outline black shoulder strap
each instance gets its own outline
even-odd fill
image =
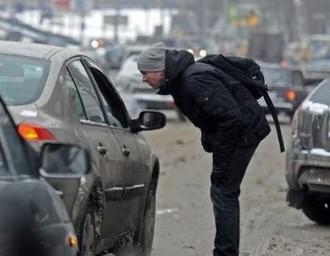
[[[277,133],[280,149],[281,152],[284,152],[285,150],[284,141],[283,143],[283,138],[279,122],[276,111],[271,99],[270,98],[268,92],[266,91],[264,95],[264,98],[271,114],[274,122]]]

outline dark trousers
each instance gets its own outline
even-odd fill
[[[258,145],[254,145],[237,148],[232,156],[228,170],[222,170],[219,166],[219,160],[216,153],[213,154],[213,169],[211,178],[212,182],[211,189],[211,199],[213,204],[216,227],[216,235],[215,237],[213,255],[216,256],[239,256],[240,216],[239,202],[238,198],[240,193],[240,185],[248,165]]]

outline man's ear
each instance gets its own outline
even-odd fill
[[[165,77],[165,72],[164,71],[160,71],[160,75],[163,80]]]

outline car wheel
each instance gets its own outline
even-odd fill
[[[79,234],[79,256],[94,256],[95,242],[96,238],[95,225],[95,216],[93,211],[90,207],[88,209],[82,223]]]
[[[145,211],[143,221],[142,228],[139,241],[144,256],[150,256],[151,254],[153,241],[154,233],[155,222],[156,206],[155,193],[155,189],[150,189],[148,193],[148,194]]]
[[[308,198],[302,207],[302,209],[305,215],[311,220],[321,225],[330,225],[330,200],[312,198]]]

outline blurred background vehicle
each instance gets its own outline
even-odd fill
[[[108,71],[110,68],[110,63],[108,62],[106,49],[102,47],[98,48],[94,48],[90,47],[92,48],[82,49],[80,50],[82,51],[97,62],[104,71]]]
[[[77,146],[62,144],[46,144],[40,154],[36,154],[21,138],[17,132],[15,125],[1,98],[0,99],[0,144],[1,148],[0,157],[0,233],[1,237],[0,250],[0,255],[30,256],[34,255],[39,256],[76,256],[78,249],[78,241],[69,216],[61,199],[61,191],[51,187],[46,180],[57,179],[69,185],[79,182],[82,176],[89,171],[90,161],[88,152]],[[64,149],[67,154],[61,154]],[[35,164],[38,158],[40,164]]]
[[[105,48],[105,56],[108,63],[109,68],[112,69],[119,69],[121,66],[123,60],[124,54],[124,46],[123,46],[119,44],[107,44]]]
[[[264,75],[266,83],[269,89],[268,93],[273,102],[274,106],[278,113],[283,113],[291,118],[292,118],[295,110],[301,103],[312,89],[312,88],[305,85],[305,83],[302,71],[298,67],[290,66],[285,66],[278,64],[266,63],[260,62],[261,69]],[[266,112],[268,112],[267,105],[262,97],[259,101],[259,103]]]
[[[140,44],[142,45],[137,44],[133,44],[131,45],[126,45],[124,49],[124,60],[128,59],[130,56],[135,55],[139,55],[145,50],[149,47],[148,46],[147,44]]]
[[[152,244],[155,210],[155,199],[159,170],[158,158],[151,150],[140,131],[158,129],[165,125],[166,120],[164,114],[152,112],[141,112],[137,119],[131,119],[122,100],[116,90],[96,63],[85,54],[73,49],[37,44],[0,41],[0,92],[10,109],[20,134],[35,150],[40,151],[41,146],[47,142],[62,142],[79,144],[91,152],[92,163],[90,172],[77,181],[69,184],[60,179],[49,179],[48,182],[57,190],[61,192],[64,203],[73,223],[79,239],[80,256],[97,254],[114,247],[130,234],[128,240],[139,246],[146,253],[150,252]]]
[[[329,135],[330,113],[330,80],[327,79],[320,83],[316,89],[309,95],[297,110],[294,117],[292,125],[292,139],[286,157],[286,178],[289,188],[287,199],[290,205],[298,209],[302,209],[303,213],[310,219],[315,222],[322,225],[330,225],[330,210],[329,206],[330,202],[330,139]]]
[[[173,98],[169,95],[161,95],[157,94],[157,90],[152,88],[142,81],[142,75],[137,68],[137,60],[140,55],[132,54],[123,64],[116,77],[115,84],[122,97],[128,108],[129,113],[135,118],[142,109],[165,111],[169,110],[176,112],[177,116],[180,121],[185,121],[185,117],[176,107]]]
[[[258,32],[250,32],[248,39],[248,46],[247,55],[252,58],[266,62],[270,62],[279,63],[283,60],[283,56],[285,47],[284,37],[283,33]]]
[[[318,84],[322,80],[326,78],[330,77],[330,35],[322,34],[317,35],[311,35],[308,39],[307,59],[304,65],[304,73],[307,83],[312,84]]]

